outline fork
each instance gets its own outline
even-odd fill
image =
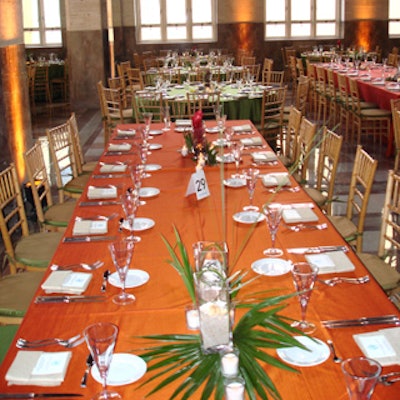
[[[79,263],[62,266],[61,266],[54,264],[49,268],[53,271],[63,271],[70,270],[75,268],[80,267],[87,270],[95,270],[103,266],[104,262],[100,260],[98,260],[90,264],[86,263]]]
[[[84,342],[84,338],[79,334],[68,339],[54,338],[50,338],[35,340],[28,340],[21,338],[18,339],[16,343],[16,347],[21,349],[28,348],[36,348],[48,346],[53,345],[59,345],[68,348],[72,348],[77,346]]]
[[[289,225],[285,225],[286,228],[292,231],[297,232],[298,232],[302,230],[311,229],[322,230],[327,228],[328,227],[327,223],[324,223],[320,224],[316,224],[312,225],[308,224],[299,224],[291,226]]]
[[[380,383],[386,386],[389,386],[395,383],[400,381],[400,372],[396,371],[394,372],[388,373],[380,376],[378,380],[379,382]]]
[[[319,282],[331,287],[332,287],[340,283],[361,284],[367,283],[370,279],[368,275],[366,275],[361,277],[355,278],[340,277],[336,277],[329,279],[324,280],[322,279],[318,279]]]

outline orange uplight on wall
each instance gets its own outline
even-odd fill
[[[21,91],[24,86],[21,81],[22,77],[19,71],[18,65],[19,62],[18,45],[6,47],[7,65],[9,69],[7,72],[8,79],[4,83],[4,90],[9,94],[9,102],[12,113],[12,118],[9,122],[9,127],[11,135],[10,140],[11,150],[13,154],[13,159],[16,165],[20,182],[25,178],[25,166],[23,157],[23,153],[26,151],[25,134],[23,130],[24,122],[23,124],[24,112],[22,103],[23,95]]]
[[[238,24],[238,41],[237,48],[245,50],[250,50],[252,47],[250,37],[251,30],[251,26],[250,25],[245,23],[240,23],[242,24]]]
[[[371,21],[359,21],[358,24],[358,28],[356,34],[356,42],[357,48],[361,48],[362,47],[366,52],[370,51],[370,46],[372,41],[373,43],[374,41],[372,37],[372,25]]]

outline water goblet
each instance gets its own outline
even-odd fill
[[[165,131],[169,131],[171,126],[170,113],[170,107],[168,106],[164,106],[162,109],[162,116],[164,124],[164,128],[161,130]]]
[[[225,125],[227,117],[227,116],[225,113],[224,115],[220,115],[217,119],[217,125],[220,131],[224,131],[225,129]]]
[[[141,164],[143,167],[143,173],[142,178],[147,178],[151,176],[149,173],[146,173],[146,169],[147,157],[149,153],[148,150],[149,146],[147,142],[142,142],[144,143],[139,144],[139,150],[140,154]]]
[[[341,365],[341,368],[344,375],[348,395],[350,400],[370,400],[382,370],[381,365],[375,360],[364,357],[356,357],[344,360]]]
[[[132,233],[127,237],[135,242],[138,242],[142,239],[138,236],[133,235],[134,227],[134,222],[136,215],[137,210],[139,203],[139,192],[136,188],[134,189],[129,189],[125,194],[121,195],[121,201],[124,212],[126,216],[126,219],[128,223],[128,230]]]
[[[250,204],[244,207],[243,210],[248,211],[258,211],[260,207],[253,205],[254,194],[257,180],[259,175],[259,170],[255,168],[249,168],[243,171],[246,180],[247,190],[248,188]]]
[[[112,358],[112,357],[118,334],[118,327],[111,323],[100,322],[102,323],[96,323],[87,327],[84,331],[84,336],[89,350],[98,369],[101,379],[102,377],[103,390],[91,398],[95,400],[122,399],[123,398],[116,392],[107,390],[107,377]]]
[[[264,250],[263,254],[270,257],[278,257],[283,255],[283,250],[275,247],[276,235],[278,230],[282,215],[282,208],[281,204],[275,203],[271,203],[263,206],[263,212],[266,217],[266,221],[267,229],[269,230],[271,238],[271,247]]]
[[[150,130],[151,121],[152,123],[153,114],[150,112],[145,112],[143,114],[142,113],[145,124],[145,128],[147,132],[148,134]]]
[[[316,328],[315,324],[310,322],[306,321],[306,313],[308,305],[315,282],[317,278],[318,273],[318,269],[317,267],[304,262],[302,263],[295,263],[292,269],[292,274],[294,286],[297,292],[299,292],[298,296],[300,304],[301,312],[301,320],[293,322],[292,326],[302,331],[306,334],[310,334],[314,332]]]
[[[145,205],[146,201],[140,199],[140,191],[142,184],[142,178],[144,177],[145,173],[145,168],[142,164],[138,164],[138,165],[132,167],[131,170],[131,176],[134,187],[134,189],[138,191],[139,197],[138,202],[138,206]]]
[[[239,167],[241,159],[241,155],[244,148],[244,146],[242,142],[240,141],[235,141],[231,143],[232,154],[235,161],[236,170],[236,174],[233,175],[234,178],[240,178],[241,176],[239,172]]]
[[[125,305],[133,303],[136,300],[134,295],[126,293],[125,288],[126,282],[126,278],[129,268],[133,253],[135,242],[128,238],[121,238],[110,244],[109,247],[112,259],[119,276],[122,288],[120,294],[116,295],[113,299],[113,303],[120,305]]]

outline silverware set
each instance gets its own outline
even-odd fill
[[[327,229],[328,226],[327,223],[322,223],[320,224],[305,224],[289,225],[285,224],[286,229],[290,230],[294,232],[297,232],[305,230],[322,230]]]
[[[396,315],[383,315],[385,316],[369,317],[362,317],[354,319],[331,320],[321,321],[322,325],[327,328],[333,329],[338,328],[355,327],[359,326],[378,325],[400,325],[400,318]]]
[[[116,239],[115,236],[74,236],[70,237],[64,237],[63,242],[66,243],[84,243],[91,242],[108,241],[112,241]]]
[[[54,345],[58,345],[67,348],[73,348],[78,346],[84,342],[84,337],[80,334],[72,337],[68,339],[54,338],[50,338],[35,340],[27,340],[23,338],[19,338],[16,343],[16,347],[22,349],[31,349],[49,346]]]
[[[358,284],[363,284],[369,282],[370,278],[368,275],[367,275],[360,277],[356,278],[340,277],[336,277],[329,279],[318,279],[318,283],[319,282],[326,285],[331,287],[336,286],[336,285],[341,283]]]
[[[294,186],[296,187],[277,187],[269,190],[270,193],[278,193],[282,191],[286,191],[288,192],[295,193],[300,191],[300,187],[298,186]]]
[[[39,304],[70,303],[79,303],[98,302],[102,302],[106,300],[106,296],[100,295],[92,295],[94,296],[86,295],[63,295],[61,296],[39,296],[34,300],[35,304]]]
[[[71,270],[76,268],[80,268],[91,271],[95,270],[102,267],[105,263],[100,260],[98,260],[90,264],[86,263],[78,263],[66,265],[62,266],[54,264],[49,267],[53,271],[64,271]]]

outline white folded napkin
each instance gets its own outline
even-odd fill
[[[275,153],[271,151],[266,151],[262,152],[255,152],[251,154],[252,158],[253,158],[254,162],[265,162],[276,161],[277,159],[277,157]]]
[[[320,275],[324,274],[339,273],[354,271],[355,270],[355,266],[344,252],[339,250],[327,253],[315,254],[306,254],[305,257],[307,262],[318,267]]]
[[[112,186],[102,187],[89,186],[88,189],[87,195],[88,199],[97,199],[112,198],[116,198],[117,196],[117,190],[116,186],[110,185]]]
[[[400,327],[394,327],[378,330],[378,331],[352,335],[355,341],[366,357],[372,358],[379,362],[382,366],[395,365],[400,365],[400,342],[399,344],[400,331]]]
[[[132,145],[128,143],[117,144],[111,143],[110,143],[108,147],[108,151],[114,152],[119,151],[123,152],[130,151],[132,147]]]
[[[92,274],[90,273],[67,271],[53,271],[47,278],[41,287],[46,293],[56,293],[75,294],[79,295],[83,293],[86,289],[89,283],[92,278]]]
[[[135,136],[136,132],[136,130],[134,129],[125,129],[127,130],[118,129],[117,131],[117,135],[120,136]]]
[[[118,173],[125,172],[127,168],[127,165],[123,164],[103,164],[100,168],[100,172],[103,173]]]
[[[88,235],[103,234],[107,233],[108,229],[108,220],[86,220],[78,219],[74,221],[73,231],[73,235]]]
[[[65,376],[72,354],[70,351],[56,352],[30,351],[25,351],[19,350],[15,358],[7,372],[5,377],[9,385],[23,385],[46,386],[59,386],[64,380]]]
[[[298,208],[300,207],[293,207],[295,208],[285,209],[282,212],[282,216],[283,220],[287,223],[313,222],[314,222],[318,221],[318,217],[310,207]]]
[[[288,173],[273,173],[269,174],[262,175],[262,181],[264,185],[264,186],[268,187],[281,186],[289,186],[291,185]]]
[[[177,119],[175,122],[175,125],[178,126],[190,126],[192,125],[192,121],[190,120],[181,119]]]
[[[241,143],[245,146],[260,146],[264,143],[263,142],[261,138],[262,137],[256,137],[252,138],[245,138],[241,139]]]
[[[236,132],[243,132],[252,131],[252,128],[250,124],[243,124],[245,125],[235,126],[233,127],[233,131]],[[241,97],[240,95],[239,97]]]

